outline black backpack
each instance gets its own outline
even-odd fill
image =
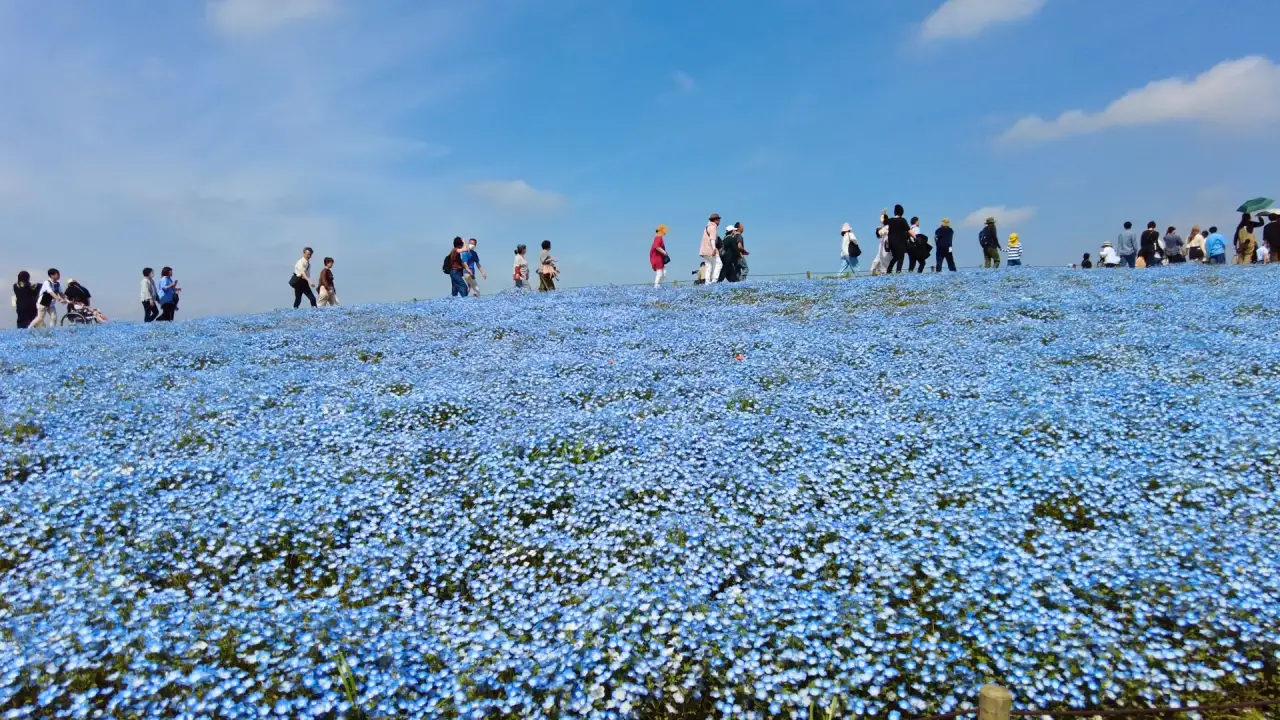
[[[443,265],[443,273],[447,275],[451,274],[452,270],[452,264],[451,260],[452,256],[452,251],[444,258]]]
[[[847,251],[848,256],[852,258],[858,258],[861,254],[861,250],[856,241],[850,240],[848,244]]]

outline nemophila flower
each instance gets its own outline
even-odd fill
[[[627,289],[202,320],[166,327],[100,326],[50,334],[0,334],[0,489],[0,706],[7,716],[322,717],[358,708],[375,717],[649,717],[663,712],[750,718],[809,716],[832,707],[856,716],[915,716],[970,707],[980,685],[994,679],[1012,687],[1020,705],[1084,707],[1108,703],[1192,703],[1234,684],[1256,682],[1280,657],[1280,542],[1275,535],[1279,424],[1271,386],[1280,285],[1266,270],[1173,268],[1157,273],[1044,273],[701,287],[664,293]]]

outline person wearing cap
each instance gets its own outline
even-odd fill
[[[858,258],[861,253],[856,237],[849,223],[843,223],[841,230],[841,250],[842,268],[840,274],[845,275],[856,274],[858,266]]]
[[[944,259],[950,272],[957,272],[953,252],[954,231],[950,226],[950,219],[944,218],[935,232],[935,273],[941,273]]]
[[[1000,265],[1000,254],[1002,249],[999,242],[996,226],[996,221],[994,217],[987,217],[984,226],[980,232],[979,240],[984,256],[984,269],[998,269]]]
[[[1018,233],[1012,233],[1008,239],[1008,245],[1006,250],[1007,262],[1007,267],[1017,267],[1021,266],[1022,248]]]
[[[1103,243],[1099,253],[1099,264],[1105,268],[1113,268],[1117,267],[1121,264],[1122,260],[1119,255],[1115,250],[1111,242],[1108,241]]]
[[[702,235],[699,252],[699,256],[706,262],[708,269],[707,283],[715,283],[720,274],[721,268],[720,247],[721,241],[719,237],[719,225],[721,218],[718,213],[712,213]]]
[[[1139,250],[1139,244],[1137,236],[1132,229],[1132,222],[1126,221],[1123,226],[1123,230],[1118,236],[1114,248],[1124,264],[1131,268],[1136,267],[1136,260]]]
[[[665,266],[670,260],[669,255],[665,247],[664,239],[669,230],[664,224],[659,224],[656,229],[649,256],[651,267],[655,272],[654,288],[659,287],[666,276]]]

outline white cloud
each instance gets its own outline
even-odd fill
[[[1036,207],[1010,208],[1003,206],[991,206],[978,209],[968,215],[960,224],[964,227],[975,228],[984,226],[986,218],[991,217],[995,218],[998,225],[1017,225],[1031,220],[1036,214]]]
[[[696,87],[695,80],[688,74],[682,71],[678,71],[674,74],[673,79],[677,87],[684,92],[692,92]]]
[[[1003,133],[999,139],[1009,143],[1027,143],[1053,140],[1069,136],[1096,132],[1113,127],[1127,127],[1178,122],[1189,122],[1231,127],[1240,127],[1280,120],[1280,67],[1260,55],[1222,62],[1191,80],[1176,77],[1152,82],[1143,88],[1131,91],[1094,114],[1081,110],[1070,110],[1049,121],[1037,116],[1025,116]]]
[[[247,35],[267,32],[288,24],[314,18],[330,12],[333,8],[335,0],[206,0],[206,13],[211,22],[223,32],[235,35]]]
[[[536,189],[523,180],[512,180],[510,181],[487,181],[474,183],[466,187],[470,192],[496,205],[511,210],[542,212],[553,211],[562,207],[566,201],[562,195],[555,193]]]
[[[1033,15],[1043,7],[1045,0],[945,0],[941,6],[923,22],[921,33],[926,40],[956,37],[970,37],[978,34],[989,26],[1017,21]]]

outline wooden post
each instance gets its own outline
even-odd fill
[[[812,279],[811,272],[812,271],[806,271],[806,278],[807,280],[811,280]]]
[[[1012,702],[1012,696],[1009,690],[1001,686],[993,684],[986,684],[980,690],[978,708],[978,720],[1009,720]]]

